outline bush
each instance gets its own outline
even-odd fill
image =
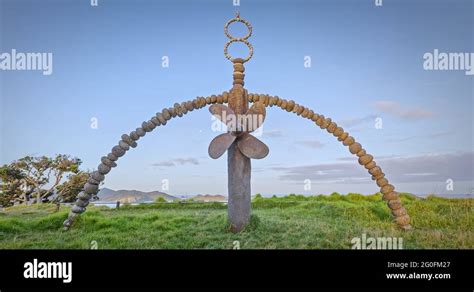
[[[253,202],[258,201],[260,201],[264,199],[262,195],[258,193],[259,194],[256,194],[254,198],[252,200]]]
[[[166,199],[162,197],[158,197],[155,201],[155,203],[167,203],[167,200]]]

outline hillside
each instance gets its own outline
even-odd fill
[[[117,190],[117,191],[107,188],[103,188],[98,192],[99,201],[104,202],[114,202],[119,201],[122,203],[140,203],[154,201],[158,198],[161,197],[168,201],[174,201],[179,199],[175,197],[159,191],[145,192],[134,190]]]

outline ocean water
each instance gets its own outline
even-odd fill
[[[110,202],[94,201],[96,202],[91,202],[90,205],[99,206],[105,206],[111,208],[116,208],[116,202]],[[144,201],[146,202],[134,203],[128,203],[125,205],[135,205],[144,204],[153,203],[153,201]],[[126,204],[122,203],[119,205],[122,206]]]
[[[472,194],[437,194],[434,196],[453,199],[474,199],[474,195]],[[92,205],[99,206],[105,206],[111,208],[116,208],[116,202],[109,202],[95,201],[97,202],[93,202],[89,203]],[[288,196],[288,194],[262,194],[263,197],[268,198],[269,198],[275,195],[275,196],[280,197]],[[153,201],[144,201],[146,202],[134,203],[130,203],[127,205],[135,205],[153,203]],[[425,198],[431,194],[416,194],[414,195],[421,198]],[[125,204],[121,203],[121,207]],[[310,195],[304,195],[307,196],[312,196]]]
[[[467,199],[474,198],[474,194],[434,194],[436,197],[449,198]],[[263,197],[268,198],[269,198],[275,195],[277,197],[284,197],[290,195],[288,194],[262,194]],[[432,194],[413,194],[416,196],[421,198],[425,198]],[[303,194],[305,196],[311,196],[313,195],[309,195]],[[321,194],[329,196],[331,194]],[[345,194],[340,194],[343,195],[347,195]],[[364,195],[368,195],[366,194],[361,194]],[[298,195],[300,194],[295,194]]]

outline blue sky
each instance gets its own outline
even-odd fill
[[[383,0],[383,6],[376,7],[373,0],[321,1],[241,1],[238,7],[231,1],[153,1],[99,0],[96,8],[85,0],[63,1],[1,0],[1,52],[45,52],[53,54],[53,73],[47,77],[39,71],[1,71],[0,165],[27,155],[51,155],[65,153],[82,158],[84,169],[93,169],[124,134],[133,130],[165,107],[200,96],[207,96],[229,90],[232,84],[232,64],[223,56],[223,47],[227,40],[222,27],[239,10],[242,17],[251,22],[254,29],[250,40],[255,50],[254,57],[246,65],[246,87],[250,92],[271,94],[296,101],[338,122],[371,153],[398,190],[419,193],[473,193],[473,177],[473,78],[462,71],[428,71],[423,69],[423,55],[436,49],[442,52],[473,52],[473,1],[465,0]],[[308,121],[272,107],[267,114],[261,139],[270,147],[270,154],[263,160],[253,160],[252,193],[287,193],[376,192],[377,188],[363,168],[341,143]],[[211,160],[207,154],[208,143],[218,134],[211,131],[211,115],[204,109],[174,120],[146,135],[136,147],[119,160],[119,165],[107,177],[104,186],[115,189],[160,190],[163,178],[169,180],[169,194],[227,193],[226,159]],[[454,191],[446,190],[447,179],[454,180]],[[162,68],[162,56],[169,57],[169,68]],[[304,56],[311,56],[311,68],[304,67]],[[312,180],[311,190],[304,190],[304,179]],[[382,129],[375,129],[375,118],[382,118]],[[91,118],[97,118],[98,129],[91,128]],[[230,49],[233,54],[246,53],[238,49]]]

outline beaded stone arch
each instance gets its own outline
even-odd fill
[[[233,64],[233,88],[220,94],[204,97],[197,97],[192,100],[180,103],[175,103],[171,108],[165,108],[133,131],[123,135],[117,145],[113,146],[111,152],[101,158],[101,162],[96,171],[92,172],[82,191],[78,195],[76,201],[64,223],[65,228],[69,229],[77,216],[85,211],[91,198],[98,193],[100,184],[111,169],[117,166],[117,160],[132,148],[137,147],[137,141],[157,127],[166,125],[169,120],[176,117],[180,117],[196,109],[201,109],[207,105],[211,105],[209,109],[212,114],[227,126],[229,132],[216,136],[209,145],[209,155],[216,160],[227,151],[228,167],[228,217],[231,231],[236,232],[241,231],[249,221],[251,206],[250,179],[251,175],[251,159],[262,159],[269,153],[268,147],[249,133],[262,126],[266,113],[266,108],[275,106],[304,118],[336,137],[352,154],[357,156],[359,164],[365,168],[378,186],[393,216],[395,223],[404,230],[411,229],[410,218],[400,199],[399,195],[392,184],[390,184],[380,166],[377,165],[372,155],[368,154],[359,142],[335,122],[329,118],[293,101],[265,94],[248,93],[244,86],[245,69],[243,64],[253,57],[253,47],[247,40],[252,34],[252,25],[238,15],[225,24],[225,33],[229,39],[224,48],[225,55]],[[228,47],[235,42],[244,42],[249,49],[249,55],[246,59],[232,57],[228,52]],[[242,22],[248,27],[248,34],[242,38],[234,38],[228,31],[229,25],[235,22]],[[253,104],[249,109],[249,102]]]

